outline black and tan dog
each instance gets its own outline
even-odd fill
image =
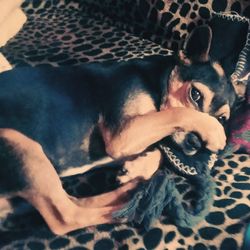
[[[226,141],[224,129],[221,124],[228,120],[236,97],[232,86],[219,63],[209,61],[209,49],[211,38],[211,30],[204,25],[193,32],[178,60],[171,56],[154,56],[117,63],[96,63],[74,67],[60,68],[19,68],[0,74],[0,193],[2,197],[20,196],[28,200],[41,213],[51,230],[57,234],[62,234],[79,228],[102,223],[112,222],[112,212],[121,207],[124,193],[135,186],[136,182],[129,180],[139,178],[149,179],[161,163],[161,153],[157,149],[147,152],[147,148],[165,137],[170,135],[188,157],[205,147],[214,152],[224,148]],[[106,155],[114,159],[125,159],[124,167],[128,173],[118,178],[124,185],[115,191],[90,198],[77,199],[68,195],[62,187],[59,176],[71,175],[81,172],[82,165],[90,164]]]

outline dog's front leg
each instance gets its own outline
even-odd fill
[[[149,180],[159,167],[162,159],[162,156],[160,150],[156,149],[152,150],[154,151],[149,151],[142,154],[141,154],[134,159],[132,160],[128,160],[124,163],[123,168],[119,175],[118,174],[117,180],[122,184],[123,184],[135,179],[142,180]]]
[[[0,129],[0,194],[7,196],[21,196],[30,202],[41,214],[52,231],[57,234],[64,234],[70,231],[93,225],[112,222],[112,214],[115,210],[120,208],[120,204],[116,204],[116,200],[119,196],[123,196],[126,191],[134,187],[134,183],[130,183],[126,186],[106,194],[84,199],[77,199],[68,195],[63,188],[60,180],[53,166],[44,153],[41,146],[36,142],[15,130],[9,129]]]
[[[181,130],[187,132],[197,132],[205,143],[207,148],[214,152],[224,148],[226,143],[226,138],[224,129],[217,119],[205,113],[193,109],[176,107],[177,108],[170,108],[157,112],[153,112],[138,116],[132,118],[123,124],[121,129],[119,129],[114,133],[102,123],[100,125],[106,148],[106,152],[112,157],[116,159],[138,154],[142,152],[151,145],[159,141],[165,137],[177,131]]]
[[[138,154],[144,151],[148,147],[166,136],[171,134],[174,132],[177,125],[175,121],[174,114],[171,110],[164,110],[166,111],[148,113],[143,115],[136,116],[122,122],[122,126],[114,132],[102,122],[100,123],[100,127],[105,144],[106,151],[108,155],[115,159],[119,159],[125,157]]]

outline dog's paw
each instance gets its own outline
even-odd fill
[[[201,130],[201,136],[206,143],[207,144],[206,147],[213,152],[217,152],[219,150],[223,150],[226,145],[226,138],[225,131],[223,127],[216,118],[212,117],[213,116],[208,116],[209,119],[206,120],[206,124],[204,121],[204,123]]]
[[[224,148],[226,144],[226,138],[225,131],[223,127],[218,120],[214,117],[209,115],[209,114],[190,109],[186,109],[188,113],[184,120],[182,118],[183,126],[184,130],[188,132],[197,132],[205,143],[206,143],[206,147],[213,152],[224,149]]]
[[[126,183],[134,179],[138,179],[147,180],[151,178],[151,177],[159,167],[161,159],[161,154],[159,150],[153,150],[155,151],[148,152],[144,155],[142,156],[138,156],[136,159],[127,161],[124,163],[123,167],[119,172],[117,177],[118,183],[122,184]]]
[[[128,182],[142,175],[141,170],[141,166],[136,166],[136,162],[135,162],[138,158],[136,160],[130,161],[126,161],[123,166],[121,170],[118,172],[117,181],[121,184],[127,183]]]

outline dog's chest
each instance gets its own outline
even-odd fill
[[[89,158],[89,154],[88,149],[90,138],[91,124],[82,123],[84,124],[79,123],[67,122],[65,120],[64,124],[60,123],[60,129],[55,132],[50,134],[50,138],[46,137],[46,138],[40,142],[43,146],[45,152],[52,161],[55,166],[59,171],[73,165],[74,166],[82,165],[88,163]],[[52,125],[49,129],[51,130]]]
[[[60,167],[60,171],[69,167],[84,165],[100,159],[106,156],[105,145],[100,131],[96,122],[91,124],[83,129],[84,133],[77,136],[71,140],[72,144],[71,145],[62,145],[60,153],[59,150],[55,159]],[[153,98],[147,93],[142,91],[137,91],[129,94],[122,108],[122,115],[121,119],[124,119],[134,117],[138,115],[142,115],[156,110]],[[60,144],[58,148],[60,150]]]
[[[126,117],[134,117],[138,115],[143,115],[145,114],[156,110],[155,104],[153,98],[147,93],[143,91],[137,91],[133,93],[131,93],[129,94],[123,108],[123,115]]]

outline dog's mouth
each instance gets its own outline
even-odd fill
[[[166,159],[174,168],[176,170],[181,173],[185,175],[192,176],[194,176],[201,173],[206,168],[207,170],[207,168],[211,169],[217,159],[217,155],[213,153],[206,149],[196,153],[196,154],[191,156],[185,155],[179,147],[170,141],[172,140],[168,138],[160,142],[159,146]]]

